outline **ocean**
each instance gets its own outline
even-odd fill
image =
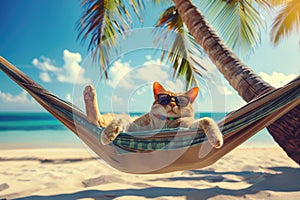
[[[83,143],[70,131],[50,114],[48,113],[18,113],[0,112],[0,149],[15,148],[41,148],[64,147],[82,147]],[[272,138],[265,128],[242,145],[249,146],[270,146],[276,145]],[[198,118],[208,116],[206,117],[211,117],[215,120],[218,121],[224,117],[227,113],[196,113],[195,117]],[[130,115],[135,116],[141,115],[144,113],[130,113]]]

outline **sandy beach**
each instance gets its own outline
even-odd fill
[[[0,199],[102,199],[171,199],[262,199],[296,199],[300,197],[300,171],[299,166],[286,156],[280,148],[275,146],[266,148],[240,146],[213,165],[203,169],[155,175],[142,175],[128,174],[115,170],[99,159],[95,159],[85,147],[67,148],[4,149],[0,150]]]

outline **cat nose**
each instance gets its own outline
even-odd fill
[[[171,101],[169,105],[173,108],[174,107],[176,106],[176,102],[172,101]]]

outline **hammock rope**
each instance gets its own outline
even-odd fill
[[[269,125],[300,103],[300,76],[288,84],[282,87],[269,92],[250,102],[241,108],[228,114],[225,118],[218,123],[224,136],[224,146],[220,149],[215,149],[210,146],[205,135],[202,130],[183,128],[144,131],[140,132],[132,132],[122,133],[114,140],[113,144],[104,146],[100,141],[100,135],[103,129],[88,122],[86,116],[82,111],[72,104],[59,98],[36,83],[7,61],[0,56],[0,67],[9,77],[23,88],[40,104],[50,113],[60,121],[75,134],[90,148],[101,158],[113,167],[121,171],[132,173],[164,173],[181,170],[195,169],[209,166],[251,137],[260,130]]]

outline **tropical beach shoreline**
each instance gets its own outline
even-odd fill
[[[300,170],[298,165],[288,157],[284,151],[274,142],[269,134],[264,130],[257,134],[214,164],[206,168],[165,174],[149,175],[140,175],[124,173],[112,168],[97,156],[73,134],[47,113],[2,113],[0,125],[0,199],[192,199],[292,199],[300,196],[300,186],[297,182],[300,178]]]
[[[94,1],[82,0],[80,4],[70,0],[60,1],[29,1],[2,1],[0,6],[1,26],[4,31],[0,31],[0,67],[4,73],[0,74],[0,200],[12,199],[39,200],[91,199],[98,200],[115,199],[119,200],[152,199],[160,200],[173,199],[201,200],[206,199],[271,199],[275,200],[300,199],[300,167],[292,158],[298,162],[299,148],[298,120],[299,112],[297,107],[299,75],[299,25],[300,1],[199,1],[148,1],[116,1],[112,4],[107,1]],[[93,153],[68,127],[74,132],[79,132],[70,120],[79,121],[71,117],[73,108],[85,110],[86,95],[82,94],[86,85],[93,84],[98,93],[100,112],[128,113],[132,115],[142,115],[136,112],[148,112],[153,102],[152,83],[158,81],[173,91],[183,91],[189,87],[200,86],[200,92],[195,103],[194,98],[184,98],[186,102],[194,103],[195,118],[210,117],[218,122],[235,109],[243,112],[233,113],[228,128],[223,131],[221,122],[219,126],[224,134],[230,134],[223,148],[231,151],[215,163],[205,168],[151,175],[128,174],[114,169]],[[169,159],[161,157],[154,161],[145,153],[140,167],[153,170],[152,165]],[[187,166],[194,166],[191,157],[195,156],[206,156],[196,151],[190,151],[182,161]],[[119,163],[131,167],[137,163],[126,158]],[[137,144],[142,148],[153,149],[146,142]],[[92,136],[87,142],[91,148],[95,149],[94,141]],[[248,140],[238,147],[236,141],[243,138]],[[179,99],[174,97],[177,106],[187,106],[184,102],[180,104]],[[113,162],[118,163],[117,157],[107,155]],[[171,157],[170,149],[164,152],[167,158]],[[184,144],[187,140],[183,138],[180,144]],[[231,142],[235,149],[229,149]],[[165,145],[170,140],[163,140]],[[167,96],[166,101],[173,99]],[[128,142],[130,149],[133,144]]]
[[[214,164],[206,168],[193,170],[154,175],[140,175],[123,173],[112,168],[103,161],[94,156],[84,145],[80,147],[54,148],[0,149],[0,199],[296,199],[300,197],[300,186],[298,181],[300,177],[300,167],[288,157],[283,150],[275,146],[265,148],[242,145],[234,150]]]

